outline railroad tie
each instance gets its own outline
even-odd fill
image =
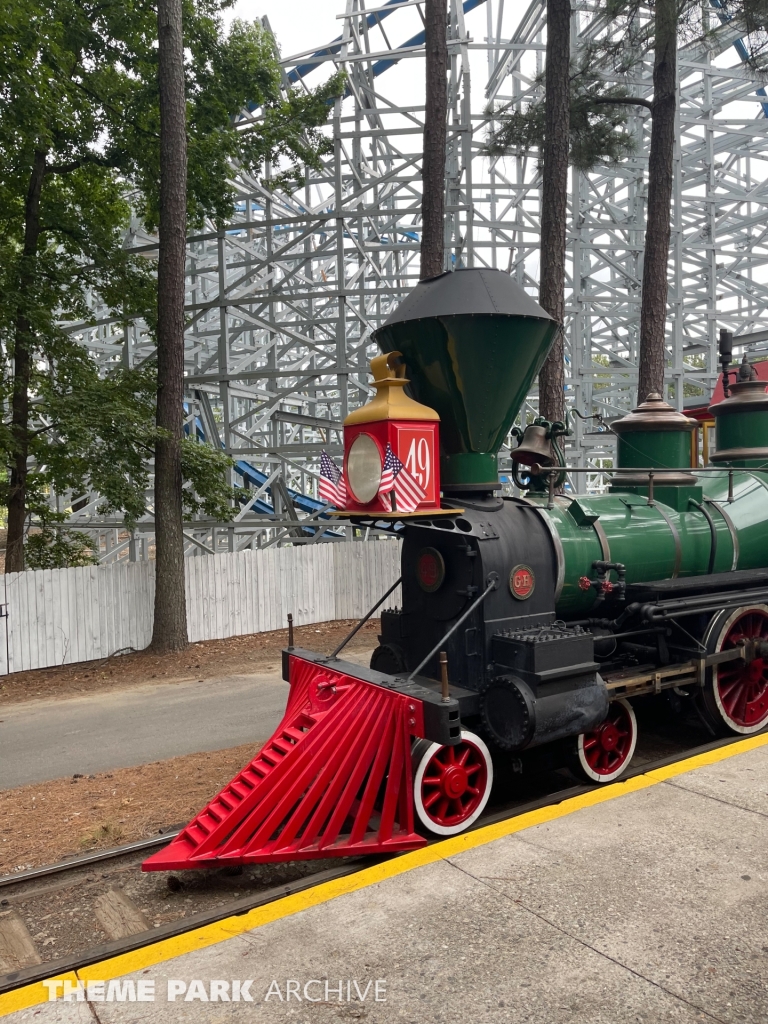
[[[118,889],[110,889],[96,901],[95,915],[100,925],[109,938],[113,940],[128,937],[151,929],[151,924],[142,912],[130,898]]]
[[[24,921],[16,910],[11,910],[0,913],[0,974],[7,974],[25,968],[37,965],[42,962],[31,936]]]

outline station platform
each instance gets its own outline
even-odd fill
[[[768,1019],[768,735],[760,735],[425,848],[235,917],[92,966],[48,984],[35,984],[0,996],[0,1017],[11,1023],[52,1024],[258,1021],[335,1022],[342,1021],[485,1024],[662,1024],[717,1021],[762,1024]],[[77,981],[91,982],[90,1000],[77,1001]],[[70,1001],[61,999],[67,981]]]

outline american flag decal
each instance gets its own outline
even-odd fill
[[[396,510],[402,512],[413,512],[426,497],[425,492],[392,450],[390,444],[387,445],[381,480],[379,488],[379,495],[383,497],[394,490]]]
[[[343,473],[325,451],[321,451],[320,474],[318,490],[319,498],[339,509],[344,509],[347,499],[345,482]]]

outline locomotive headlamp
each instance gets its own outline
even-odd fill
[[[382,473],[382,460],[379,447],[371,436],[365,433],[360,433],[354,440],[349,450],[347,462],[347,481],[356,500],[362,504],[367,504],[375,498],[378,492]]]
[[[438,415],[436,411],[417,402],[406,393],[405,367],[398,351],[373,357],[371,365],[376,396],[368,403],[349,414],[344,421],[344,471],[347,488],[346,512],[381,513],[388,517],[422,513],[427,510],[440,511]],[[384,463],[389,449],[391,455],[386,482],[390,485],[380,492]]]

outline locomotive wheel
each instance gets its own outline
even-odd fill
[[[610,703],[608,713],[603,722],[591,731],[578,735],[576,747],[576,764],[578,773],[592,782],[607,783],[615,780],[628,768],[635,750],[637,738],[637,725],[634,712],[629,702],[624,699],[618,699]]]
[[[760,731],[768,722],[768,659],[756,658],[749,664],[728,662],[713,667],[711,680],[704,689],[703,701],[707,714],[722,731],[748,735]],[[710,627],[708,649],[717,652],[731,648],[744,640],[768,640],[768,605],[757,605],[719,614]]]
[[[493,767],[489,750],[481,738],[463,729],[460,743],[455,746],[446,746],[426,740],[419,740],[413,747],[414,786],[414,803],[418,820],[423,828],[436,835],[447,836],[458,834],[470,826],[481,814],[489,798],[493,780]]]

